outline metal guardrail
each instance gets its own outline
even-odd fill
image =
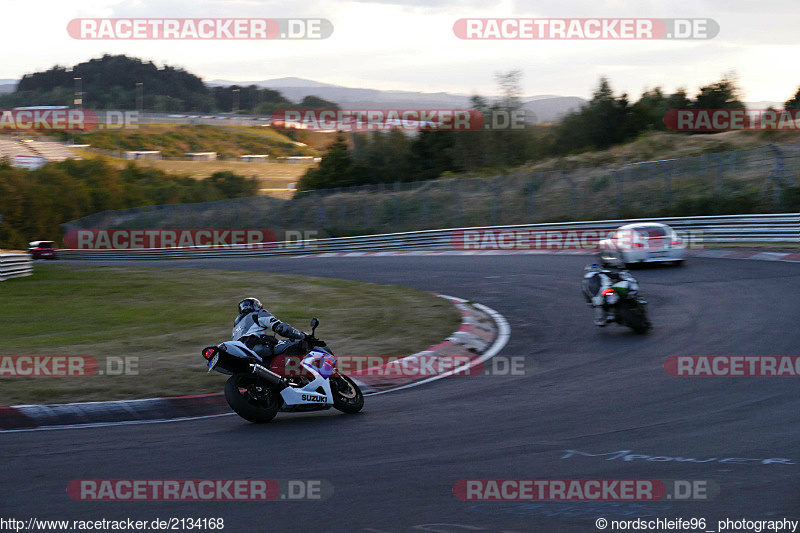
[[[690,235],[690,242],[716,244],[748,242],[759,243],[781,242],[790,243],[800,243],[800,213],[781,214],[701,216],[697,217],[675,217],[644,219],[610,220],[469,228],[458,228],[301,241],[278,242],[268,249],[256,249],[247,245],[232,245],[225,249],[214,249],[209,247],[125,250],[59,250],[59,257],[66,259],[91,260],[176,259],[271,256],[347,252],[370,252],[400,250],[454,250],[451,238],[455,232],[467,230],[552,230],[579,229],[612,230],[622,225],[637,222],[661,222],[669,225],[679,232]]]
[[[31,258],[28,254],[0,254],[0,282],[12,278],[28,276],[33,273],[33,262]]]

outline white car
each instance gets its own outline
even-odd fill
[[[682,264],[685,259],[686,243],[670,226],[659,223],[633,223],[621,227],[614,231],[608,238],[601,240],[598,244],[600,250],[599,254],[601,261],[606,262],[620,261],[627,265],[649,262],[670,262],[677,265]]]

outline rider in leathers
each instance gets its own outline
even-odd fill
[[[238,308],[239,314],[235,320],[232,335],[232,340],[242,342],[264,359],[268,361],[275,355],[305,355],[308,351],[308,345],[306,341],[306,334],[281,321],[269,312],[263,309],[262,303],[256,298],[247,298],[239,302]],[[267,335],[268,330],[293,340],[283,340],[279,341],[273,336]]]
[[[612,286],[623,286],[628,289],[628,295],[635,296],[638,292],[639,288],[637,280],[625,269],[624,263],[618,262],[603,262],[602,266],[597,264],[588,265],[584,270],[584,278],[582,284],[582,292],[588,303],[594,308],[594,324],[602,327],[616,319],[612,310],[607,310],[603,304],[602,292]]]

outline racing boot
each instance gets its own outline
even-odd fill
[[[596,306],[593,308],[594,318],[594,324],[600,327],[604,327],[607,322],[606,313],[602,306]]]

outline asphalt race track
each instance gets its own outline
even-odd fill
[[[578,290],[586,256],[503,255],[499,256],[411,256],[300,259],[281,258],[135,263],[141,265],[206,267],[295,273],[404,285],[481,302],[506,316],[511,328],[511,340],[498,356],[525,356],[525,375],[450,378],[403,391],[368,398],[363,413],[281,414],[268,425],[252,425],[235,416],[169,423],[0,434],[2,461],[0,508],[5,516],[82,520],[116,519],[225,518],[225,531],[460,532],[597,531],[595,519],[705,518],[709,525],[696,531],[717,531],[717,520],[800,520],[800,399],[798,378],[680,378],[667,375],[663,362],[670,355],[800,355],[800,266],[789,263],[691,258],[683,268],[652,268],[633,271],[649,301],[654,330],[643,337],[617,325],[596,328]],[[71,500],[64,489],[74,479],[202,479],[322,479],[334,486],[334,495],[323,501],[223,502],[87,502]],[[461,479],[644,479],[706,481],[720,493],[709,500],[641,502],[466,502],[454,497],[453,485]],[[262,298],[268,306],[272,289],[265,286]]]

